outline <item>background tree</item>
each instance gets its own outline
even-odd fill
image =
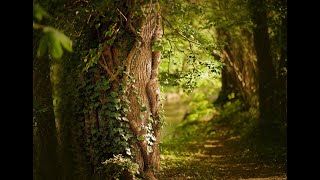
[[[228,101],[228,96],[233,93],[235,95],[235,99],[239,99],[244,103],[246,108],[257,106],[256,92],[257,88],[256,72],[257,70],[255,53],[253,44],[252,25],[250,21],[249,11],[246,7],[246,2],[239,0],[227,1],[210,1],[209,3],[213,10],[212,13],[208,13],[208,26],[214,29],[215,33],[215,38],[218,43],[218,47],[212,53],[216,59],[221,60],[225,65],[222,74],[222,89],[219,98],[215,103],[218,104]]]
[[[256,26],[254,29],[254,43],[257,55],[257,60],[259,72],[259,104],[260,118],[262,129],[271,132],[277,132],[285,126],[286,120],[281,118],[286,118],[286,67],[286,1],[272,1],[268,2],[263,0],[250,2],[250,6],[252,15],[252,19]],[[265,138],[272,141],[279,140],[278,136],[273,138]],[[263,136],[270,136],[269,132]],[[269,32],[273,33],[270,36]]]

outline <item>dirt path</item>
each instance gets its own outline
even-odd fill
[[[258,162],[255,160],[244,160],[242,155],[246,152],[240,152],[231,145],[238,138],[224,140],[220,139],[207,140],[202,142],[193,142],[183,145],[180,150],[177,147],[176,152],[165,151],[161,157],[161,167],[160,179],[166,180],[187,179],[231,179],[272,179],[287,179],[286,172],[286,166],[275,163],[266,163]]]
[[[215,135],[209,139],[203,138],[196,138],[196,140],[189,141],[177,140],[179,138],[174,138],[166,141],[162,144],[161,155],[161,169],[158,176],[160,180],[181,180],[188,179],[203,180],[207,179],[210,180],[221,179],[225,180],[254,179],[264,180],[267,179],[278,180],[287,179],[286,170],[286,165],[276,162],[266,162],[252,158],[244,158],[249,153],[249,150],[240,150],[237,145],[239,138],[235,137],[226,139],[222,130]],[[184,106],[176,102],[174,103],[170,103],[165,106],[165,110],[167,117],[167,124],[162,132],[165,136],[162,140],[166,140],[174,131],[178,123],[183,117],[183,115],[186,111]]]

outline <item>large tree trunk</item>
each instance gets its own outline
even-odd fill
[[[128,60],[127,69],[129,74],[135,81],[129,89],[128,87],[128,97],[130,104],[131,110],[128,114],[129,123],[134,134],[144,137],[140,142],[139,140],[134,150],[135,159],[143,170],[147,179],[155,179],[153,173],[153,169],[159,170],[159,146],[160,134],[159,127],[160,129],[159,108],[159,100],[160,94],[158,79],[158,68],[160,61],[160,52],[156,50],[152,52],[152,42],[160,40],[162,31],[160,24],[160,15],[156,12],[155,4],[151,4],[146,7],[144,14],[152,10],[156,13],[148,13],[142,22],[141,27],[135,27],[135,29],[140,29],[141,33],[141,42],[136,41],[135,45],[131,49],[128,55]],[[153,144],[152,148],[152,152],[148,153],[148,143],[146,139],[149,133],[154,136],[156,140]],[[152,130],[148,132],[147,127],[152,123]],[[143,113],[142,107],[146,105],[146,109]],[[153,118],[153,123],[150,122],[149,118]],[[140,103],[137,95],[142,99]],[[138,89],[137,94],[135,93],[135,89]]]
[[[56,132],[55,119],[53,109],[53,104],[51,84],[50,77],[50,66],[49,59],[45,58],[41,59],[35,59],[33,74],[33,95],[35,103],[42,109],[45,109],[42,111],[37,113],[36,116],[37,127],[39,148],[39,178],[42,179],[54,180],[58,179],[57,152],[57,141]]]
[[[159,96],[158,69],[161,53],[157,49],[153,49],[153,45],[160,41],[162,34],[159,4],[155,1],[147,2],[128,1],[125,3],[119,4],[117,9],[123,21],[117,23],[114,27],[119,27],[119,31],[114,31],[112,37],[100,41],[102,46],[103,50],[96,67],[97,69],[90,77],[94,76],[93,84],[97,84],[102,81],[110,83],[111,87],[107,94],[100,96],[98,101],[103,104],[111,94],[118,94],[112,98],[120,100],[115,103],[122,106],[112,110],[128,120],[128,124],[134,140],[128,141],[131,145],[130,151],[132,152],[133,161],[139,165],[141,174],[147,179],[156,179],[154,174],[159,168],[160,163],[159,144],[160,137]],[[98,171],[102,161],[113,156],[96,151],[101,147],[102,141],[92,143],[96,136],[91,133],[94,129],[101,129],[103,124],[110,124],[113,120],[103,116],[104,110],[98,107],[94,110],[90,110],[85,116],[85,139],[92,141],[87,144],[88,159],[91,163],[94,173]],[[107,140],[111,142],[122,137],[116,137],[105,129],[103,134],[108,134],[107,138],[116,138]],[[115,152],[126,154],[126,148],[117,150],[109,150],[108,153]],[[116,143],[103,145],[106,149],[116,145]],[[130,107],[128,111],[124,111],[123,107],[126,103]],[[111,128],[115,129],[124,127],[114,127],[116,122],[106,128]],[[142,14],[135,14],[136,9],[141,9]],[[114,37],[114,43],[108,43],[108,40]],[[130,175],[126,175],[127,180],[133,177]],[[115,35],[120,31],[123,35]],[[124,126],[121,123],[117,125]],[[110,28],[110,24],[106,23]],[[125,23],[120,25],[124,21]]]
[[[128,114],[129,123],[135,135],[139,135],[144,137],[144,140],[139,141],[137,145],[135,151],[135,158],[139,164],[143,169],[147,175],[147,176],[152,177],[151,171],[153,167],[154,168],[159,169],[159,150],[158,146],[159,134],[159,104],[159,95],[160,91],[158,85],[158,64],[160,59],[159,52],[151,52],[151,35],[155,33],[155,22],[151,23],[146,23],[142,28],[142,33],[141,37],[143,42],[141,46],[137,48],[137,52],[135,54],[136,58],[132,60],[130,67],[130,73],[132,78],[136,80],[134,84],[138,91],[138,96],[143,100],[139,103],[136,95],[133,88],[128,89],[128,98],[130,102],[131,106],[131,110]],[[154,144],[153,152],[149,154],[147,150],[148,142],[146,141],[146,137],[148,133],[154,134],[157,140]],[[153,119],[155,123],[152,128],[153,132],[147,132],[146,128],[150,122],[149,121],[149,116]],[[146,106],[146,112],[141,112],[141,104]]]

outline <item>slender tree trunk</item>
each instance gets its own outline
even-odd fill
[[[33,92],[34,100],[44,111],[37,113],[36,119],[37,123],[39,146],[39,173],[40,179],[54,180],[58,179],[58,175],[57,154],[57,139],[56,132],[55,119],[53,109],[53,104],[51,84],[50,77],[50,66],[49,59],[43,58],[45,59],[35,59],[34,68],[34,81]]]
[[[280,60],[279,73],[278,71],[279,77],[279,84],[280,100],[281,118],[282,122],[287,123],[287,17],[286,17],[282,19],[281,30],[281,35],[282,43],[283,43],[281,47]]]
[[[83,153],[74,151],[75,146],[79,145],[80,142],[74,141],[74,136],[72,132],[76,125],[75,120],[76,119],[74,105],[73,105],[75,97],[74,95],[77,90],[74,86],[75,86],[75,76],[70,70],[71,63],[72,59],[67,59],[64,57],[60,61],[56,61],[52,68],[52,89],[56,100],[55,107],[55,115],[57,127],[57,133],[59,148],[58,154],[59,164],[61,168],[61,180],[77,179],[75,176],[75,171],[74,167],[75,165],[74,160],[74,156],[83,156]]]

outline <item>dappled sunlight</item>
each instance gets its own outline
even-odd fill
[[[230,179],[286,179],[285,166],[281,166],[270,163],[264,163],[252,161],[243,161],[242,158],[249,152],[249,149],[242,151],[235,149],[232,145],[240,140],[240,135],[226,137],[225,134],[228,128],[224,127],[215,130],[211,138],[200,138],[201,132],[197,132],[196,134],[186,135],[183,137],[190,140],[179,140],[180,136],[176,134],[179,127],[181,132],[188,131],[179,125],[188,111],[188,103],[184,102],[185,103],[179,102],[183,99],[175,97],[175,98],[180,100],[172,101],[165,101],[164,106],[165,120],[166,124],[162,130],[164,137],[162,138],[161,167],[159,175],[160,179],[170,179],[174,180],[179,179]]]
[[[215,144],[217,145],[213,144],[206,144],[205,143],[204,148],[210,148],[223,147],[223,145],[221,144]]]

